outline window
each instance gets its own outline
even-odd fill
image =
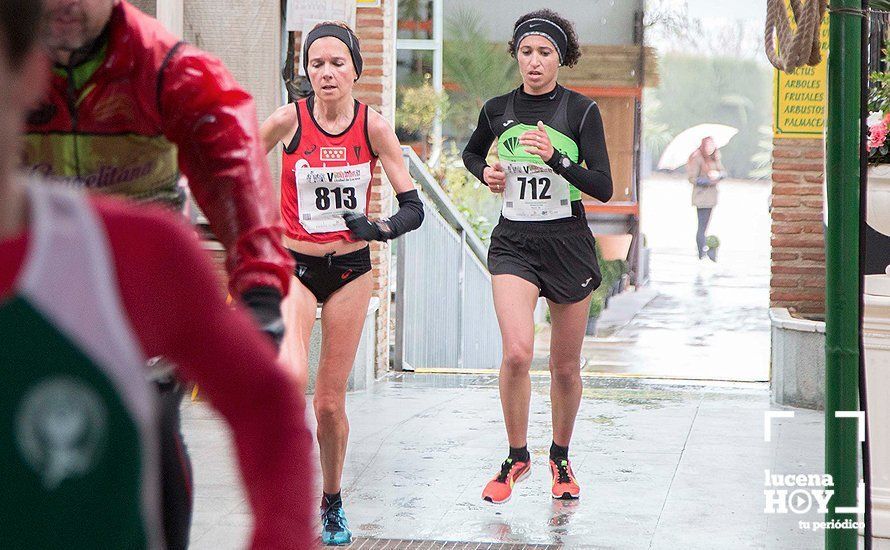
[[[398,90],[403,90],[407,87],[417,87],[428,81],[437,92],[442,90],[443,0],[398,0],[396,81],[397,85],[397,108],[400,104],[402,95]],[[433,143],[439,143],[441,136],[441,124],[437,123],[433,131]],[[419,137],[399,130],[399,138],[407,142],[415,140]],[[399,121],[397,116],[396,124],[398,132]],[[432,153],[436,156],[436,146]]]

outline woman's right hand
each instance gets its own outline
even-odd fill
[[[494,163],[494,165],[485,167],[483,174],[484,181],[492,193],[502,193],[504,190],[506,182],[506,175],[499,161]]]

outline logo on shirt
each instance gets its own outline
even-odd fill
[[[37,164],[32,167],[33,172],[53,181],[79,187],[96,188],[103,188],[112,186],[128,184],[146,179],[158,170],[158,164],[154,159],[142,164],[134,164],[121,166],[102,164],[97,167],[90,173],[77,176],[64,176],[55,174],[56,167],[47,163]]]
[[[362,147],[361,145],[357,145],[353,147],[355,156],[358,157],[359,157],[361,153]]]
[[[307,156],[311,155],[317,148],[317,145],[313,144],[311,146],[303,151],[304,155]]]
[[[39,477],[47,490],[54,490],[66,479],[84,476],[92,470],[96,463],[106,440],[107,414],[106,408],[101,398],[94,389],[73,377],[59,376],[42,381],[29,389],[18,408],[16,416],[16,436],[20,454]]]
[[[515,154],[515,150],[519,143],[519,138],[514,136],[504,141],[504,145],[505,147],[511,155]]]
[[[320,150],[320,161],[346,161],[347,159],[346,147],[322,147]]]
[[[513,123],[515,121],[512,119],[510,119],[503,123],[503,127],[506,127]]]
[[[589,284],[592,279],[593,278],[588,278],[581,286],[584,288],[586,288]]]

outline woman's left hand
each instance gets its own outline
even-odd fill
[[[523,146],[527,152],[538,156],[546,163],[551,159],[554,153],[554,149],[543,123],[539,120],[537,124],[537,129],[528,131],[522,134],[519,139],[519,144]]]

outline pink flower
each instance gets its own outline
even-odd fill
[[[890,123],[890,113],[888,113],[881,121],[869,126],[869,133],[867,147],[869,151],[880,148],[885,144],[888,132],[888,123]]]

